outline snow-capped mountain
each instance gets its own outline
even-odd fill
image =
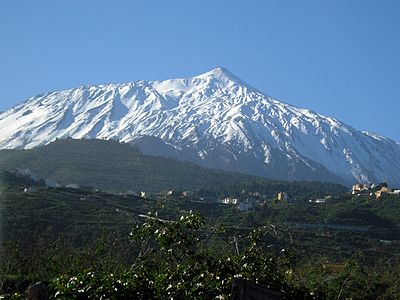
[[[192,161],[204,166],[238,171],[273,178],[296,180],[315,180],[343,182],[387,182],[392,185],[400,186],[400,145],[394,141],[376,134],[361,132],[337,120],[306,109],[301,109],[279,101],[266,95],[245,83],[224,68],[218,68],[192,78],[157,81],[137,81],[124,84],[112,84],[80,87],[75,89],[52,92],[34,97],[0,114],[0,149],[13,148],[29,148],[48,143],[60,137],[111,139],[137,144],[146,154],[170,156],[180,159]]]

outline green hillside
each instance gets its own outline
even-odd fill
[[[134,147],[128,144],[122,144],[116,141],[94,140],[82,140],[67,139],[56,141],[48,145],[28,150],[0,150],[0,169],[8,170],[17,169],[29,169],[40,178],[51,179],[65,185],[73,183],[84,185],[111,191],[143,190],[149,192],[157,192],[170,189],[206,189],[221,190],[225,187],[233,188],[251,186],[258,189],[266,195],[272,195],[283,190],[289,192],[295,196],[301,195],[328,194],[337,194],[346,191],[344,187],[336,184],[315,182],[290,182],[272,180],[243,174],[203,168],[191,163],[183,162],[162,157],[143,155]]]
[[[230,206],[211,203],[185,201],[177,197],[151,199],[123,196],[88,189],[48,188],[39,182],[4,171],[0,171],[0,296],[6,295],[6,299],[24,299],[24,291],[30,283],[41,280],[52,282],[52,293],[64,293],[68,299],[87,299],[92,292],[97,299],[105,290],[116,299],[127,299],[132,293],[163,292],[170,286],[191,286],[199,280],[203,283],[202,274],[206,274],[204,290],[229,294],[235,274],[240,274],[246,278],[270,284],[290,295],[287,299],[336,299],[339,292],[353,299],[377,299],[377,295],[388,295],[380,299],[397,299],[399,295],[397,277],[399,252],[398,248],[399,196],[387,195],[380,199],[345,196],[320,204],[306,202],[295,204],[271,201],[248,212],[241,212]],[[351,230],[353,226],[368,227],[367,231]],[[345,225],[348,229],[328,227],[329,224]],[[71,278],[78,278],[79,286],[71,285]],[[305,298],[303,294],[312,291],[315,297]],[[297,223],[323,226],[297,227]],[[153,211],[152,218],[140,216]],[[207,225],[202,225],[204,220],[195,212],[201,212]],[[176,253],[182,254],[178,262],[175,257]],[[347,279],[351,284],[344,286],[343,281]],[[126,282],[124,290],[119,282]],[[151,281],[157,285],[145,285]],[[197,290],[189,289],[194,295]]]
[[[93,240],[105,232],[115,232],[127,234],[138,219],[138,214],[147,212],[153,204],[148,200],[137,197],[126,197],[80,189],[59,188],[55,189],[37,185],[32,187],[32,183],[28,178],[18,177],[6,172],[0,172],[0,226],[2,230],[2,240],[19,240],[44,238],[49,239],[64,238],[77,245],[81,245]]]

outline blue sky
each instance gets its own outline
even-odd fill
[[[70,88],[85,84],[124,82],[141,79],[163,79],[196,75],[222,65],[250,84],[269,95],[294,105],[335,117],[358,129],[372,131],[400,142],[400,0],[338,0],[332,1],[310,0],[267,0],[237,1],[233,0],[163,1],[40,0],[1,0],[0,8],[0,110],[4,110],[37,94],[54,90]]]

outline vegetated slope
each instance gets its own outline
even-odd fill
[[[250,86],[223,68],[218,68],[192,78],[157,81],[139,81],[122,84],[112,84],[81,87],[69,90],[52,92],[34,97],[0,114],[0,148],[28,148],[49,143],[59,137],[114,139],[119,141],[136,143],[145,153],[168,156],[197,163],[209,167],[238,171],[265,177],[289,180],[314,180],[352,183],[356,181],[387,182],[391,185],[400,185],[400,145],[394,141],[376,134],[359,131],[333,118],[305,109],[295,107],[272,98]]]
[[[102,192],[89,191],[84,189],[48,188],[32,181],[25,177],[18,177],[6,171],[0,171],[0,225],[1,231],[0,243],[9,240],[29,240],[33,242],[41,238],[52,240],[59,238],[68,240],[77,245],[84,245],[94,240],[104,233],[115,232],[126,236],[131,228],[138,222],[138,214],[147,212],[154,205],[151,201],[138,197],[127,198]],[[24,192],[25,188],[31,187],[36,184],[34,189]]]
[[[41,238],[52,240],[61,238],[80,246],[86,245],[103,234],[112,232],[126,236],[131,228],[143,221],[138,214],[145,214],[150,211],[157,211],[160,218],[172,219],[181,209],[201,212],[212,225],[222,225],[242,230],[263,226],[271,222],[275,225],[293,230],[294,243],[301,248],[309,246],[308,253],[317,253],[337,257],[349,257],[361,249],[370,257],[375,257],[380,245],[380,240],[397,240],[398,235],[399,209],[399,195],[386,195],[379,202],[370,197],[354,197],[348,196],[328,200],[325,204],[298,202],[291,205],[280,202],[268,201],[266,205],[249,212],[243,213],[233,207],[219,205],[215,203],[190,202],[175,198],[161,199],[146,199],[131,196],[127,197],[86,189],[58,188],[46,188],[43,182],[36,182],[27,177],[17,176],[6,171],[0,171],[0,243],[10,240],[22,240],[29,239],[33,241]],[[389,247],[379,255],[390,255],[399,252]],[[367,229],[351,231],[353,226]],[[25,187],[36,187],[24,192]],[[327,232],[327,236],[321,235],[321,231]],[[329,228],[330,224],[339,228]]]
[[[271,221],[259,213],[268,213],[270,218],[280,211],[285,219],[289,208],[289,215],[297,219],[299,211],[314,220],[314,214],[321,214],[320,209],[306,210],[302,205],[272,209],[260,209],[253,213],[241,213],[236,210],[224,208],[239,221],[232,227],[203,226],[197,231],[197,225],[202,218],[194,214],[184,214],[174,222],[150,222],[136,228],[132,237],[136,237],[136,243],[132,245],[118,235],[107,236],[98,243],[87,247],[93,237],[102,231],[113,231],[122,232],[136,223],[135,216],[140,212],[149,208],[153,201],[139,198],[129,199],[122,197],[79,189],[53,188],[42,188],[24,194],[22,187],[34,184],[29,178],[16,177],[12,174],[0,171],[0,185],[4,194],[0,194],[0,208],[5,207],[4,218],[0,218],[0,226],[5,224],[6,240],[13,239],[11,243],[0,244],[2,269],[1,278],[4,284],[1,293],[15,298],[19,290],[21,299],[29,283],[39,281],[53,281],[53,293],[63,294],[70,298],[89,297],[99,298],[106,293],[119,298],[146,294],[142,291],[157,287],[157,295],[161,295],[172,286],[184,285],[186,297],[198,296],[198,286],[214,289],[219,296],[223,286],[228,298],[232,284],[224,279],[235,278],[240,272],[256,282],[264,277],[263,285],[270,287],[272,277],[289,288],[290,279],[301,295],[290,292],[288,298],[301,299],[318,295],[320,299],[335,298],[340,293],[351,298],[375,299],[384,293],[387,298],[396,299],[396,275],[399,269],[392,258],[398,254],[398,247],[393,243],[393,254],[388,257],[386,265],[379,261],[379,268],[368,268],[363,253],[366,245],[372,247],[374,260],[383,256],[382,242],[391,243],[391,241],[376,241],[350,233],[336,234],[331,232],[326,235],[320,232],[285,234],[286,230],[280,226],[266,226],[252,232],[251,239],[245,238],[259,221],[261,225]],[[385,202],[368,199],[367,207],[372,203],[383,207]],[[189,255],[177,263],[175,253]],[[302,252],[306,260],[300,261],[299,251],[304,247],[307,251]],[[343,285],[343,278],[350,278],[352,285]],[[74,246],[85,246],[82,250],[71,248],[70,237]],[[138,257],[140,245],[151,251],[142,251]],[[167,240],[156,238],[161,231]],[[350,256],[353,260],[343,263],[342,259]],[[286,250],[296,249],[296,260],[292,260],[294,252]],[[215,223],[223,226],[224,222],[215,218]],[[161,284],[149,285],[150,279]],[[312,256],[312,253],[321,253],[323,257]],[[170,274],[169,281],[165,282],[166,274]],[[224,280],[214,274],[223,274]],[[51,237],[62,240],[51,241]],[[278,252],[279,257],[270,254]],[[120,288],[125,285],[129,290]]]
[[[135,148],[127,144],[123,144],[113,141],[91,140],[78,140],[69,139],[56,141],[48,145],[28,150],[1,150],[0,165],[4,168],[11,169],[16,168],[29,169],[38,176],[65,184],[75,183],[81,185],[87,185],[108,190],[119,191],[133,190],[158,191],[165,189],[180,188],[180,187],[193,188],[210,185],[219,179],[218,173],[190,164],[171,159],[143,155]]]
[[[339,194],[347,189],[337,184],[314,182],[291,182],[275,181],[243,174],[203,168],[191,163],[187,163],[167,158],[143,155],[135,148],[128,144],[122,144],[116,141],[96,140],[81,140],[68,139],[64,140],[58,140],[48,145],[26,150],[0,150],[0,168],[8,170],[17,169],[30,169],[37,177],[53,180],[65,185],[73,183],[92,186],[96,188],[113,191],[136,191],[143,190],[149,192],[157,192],[169,189],[186,189],[190,190],[215,188],[256,182],[265,191],[269,190],[271,194],[291,189],[301,194],[317,192],[328,194]]]

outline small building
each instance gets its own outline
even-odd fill
[[[279,192],[277,195],[277,200],[280,201],[285,200],[289,200],[289,197],[287,193],[283,192]]]
[[[224,204],[232,205],[236,205],[238,203],[238,199],[236,198],[231,197],[227,197],[223,199],[221,199],[217,202]]]
[[[318,203],[325,203],[326,201],[326,199],[324,198],[321,198],[317,199],[313,202]]]
[[[375,195],[377,199],[381,197],[381,196],[390,192],[391,192],[391,188],[390,190],[387,186],[382,186],[380,189],[375,192]]]
[[[355,194],[363,193],[362,192],[370,190],[372,187],[371,188],[371,184],[368,183],[362,184],[363,183],[359,183],[357,184],[352,186],[352,192],[353,196]]]
[[[167,195],[170,196],[174,196],[179,197],[177,196],[182,196],[182,192],[174,190],[171,190],[167,192]]]
[[[182,194],[183,197],[189,197],[193,195],[194,194],[190,191],[183,191]]]
[[[328,196],[323,197],[325,198],[321,198],[311,199],[307,202],[311,203],[315,203],[319,204],[322,203],[326,203],[326,201],[332,199],[332,196],[328,195]]]
[[[144,191],[140,191],[139,194],[140,197],[145,198],[147,197],[146,192]]]
[[[362,191],[363,189],[363,184],[359,183],[352,186],[352,193],[353,195],[358,193]]]

